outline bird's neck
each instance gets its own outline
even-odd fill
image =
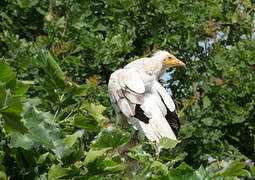
[[[151,64],[155,64],[153,66],[149,66],[151,67],[150,72],[156,76],[156,79],[158,79],[166,72],[167,68],[168,67],[162,66],[164,65],[160,62],[156,62],[158,61],[156,60],[151,59]]]
[[[142,58],[132,62],[125,66],[124,68],[135,68],[140,71],[142,71],[148,74],[148,75],[152,75],[155,76],[156,79],[158,79],[166,72],[167,68],[168,67],[163,66],[163,63],[159,60],[152,57],[150,58]]]

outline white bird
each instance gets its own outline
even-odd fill
[[[161,75],[163,75],[169,67],[180,66],[185,66],[185,64],[167,51],[157,51],[151,58],[142,58],[134,61],[128,64],[122,69],[117,70],[111,74],[108,86],[109,97],[117,115],[117,119],[122,123],[126,121],[130,124],[132,124],[135,129],[143,133],[151,141],[159,141],[163,137],[167,137],[171,139],[176,140],[178,136],[179,126],[179,120],[175,111],[176,110],[175,105],[171,97],[166,90],[158,81]]]

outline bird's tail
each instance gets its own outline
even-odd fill
[[[167,137],[171,139],[176,140],[177,139],[171,127],[168,123],[164,116],[164,115],[158,106],[154,104],[150,106],[149,107],[149,103],[145,105],[147,106],[146,107],[142,106],[142,108],[144,111],[146,110],[151,113],[146,115],[150,118],[149,119],[148,123],[142,121],[135,117],[133,117],[129,118],[129,123],[131,123],[134,127],[136,129],[144,133],[147,138],[152,141],[157,141],[157,142],[163,137]]]

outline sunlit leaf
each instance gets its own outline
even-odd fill
[[[250,176],[249,170],[248,172],[246,169],[244,169],[246,166],[247,165],[243,162],[241,162],[237,160],[235,161],[234,161],[228,165],[228,167],[220,172],[216,173],[217,174],[213,177],[224,176],[222,177],[233,176]]]
[[[203,98],[203,107],[204,109],[209,107],[211,105],[211,101],[210,100],[207,96]]]
[[[57,165],[53,164],[50,169],[48,173],[48,179],[50,180],[54,180],[59,179],[63,177],[68,176],[70,172],[70,170],[66,168],[62,168],[60,164]]]
[[[180,141],[176,140],[168,139],[170,138],[163,137],[163,139],[162,137],[158,143],[158,147],[162,149],[171,149],[175,147],[179,142],[180,144]]]
[[[129,157],[137,160],[142,163],[144,163],[148,162],[152,159],[152,155],[144,151],[142,147],[140,146],[135,146],[129,149],[130,152],[128,154]]]
[[[6,63],[2,61],[0,61],[0,70],[1,68],[0,76],[0,113],[1,113],[4,120],[4,124],[6,131],[10,132],[11,131],[17,131],[23,133],[27,130],[26,129],[21,121],[21,114],[23,111],[21,101],[22,95],[27,91],[28,87],[24,85],[20,82],[15,79],[16,75],[14,72],[12,72]]]
[[[48,152],[45,153],[40,155],[37,162],[39,164],[45,163],[43,162],[46,160],[50,153]]]
[[[254,1],[248,0],[229,1],[215,0],[198,1],[158,0],[149,1],[115,0],[97,1],[51,0],[47,1],[31,0],[18,0],[14,1],[2,0],[0,4],[0,126],[0,179],[70,179],[107,180],[112,179],[125,180],[130,179],[169,180],[211,180],[254,179],[254,134],[255,80]],[[181,123],[178,141],[170,141],[164,138],[159,142],[151,142],[142,135],[134,141],[130,136],[132,125],[124,130],[119,126],[107,93],[107,84],[112,72],[124,67],[128,63],[137,59],[150,56],[159,49],[167,50],[186,63],[188,68],[170,67],[160,81],[173,97]]]
[[[15,79],[16,75],[16,73],[12,72],[6,63],[2,60],[0,60],[0,70],[1,68],[0,75],[0,82],[5,83],[6,83],[14,79]]]
[[[104,169],[105,172],[110,173],[118,173],[126,169],[127,167],[127,165],[122,164],[118,164],[110,166],[107,166],[107,164],[105,164],[106,166]]]
[[[210,180],[211,179],[208,172],[206,171],[202,165],[199,167],[200,168],[196,170],[195,173],[198,179],[205,180]]]
[[[86,155],[85,164],[89,164],[92,163],[98,158],[102,156],[108,151],[112,148],[103,148],[105,149],[95,150],[91,149]]]
[[[82,131],[78,131],[76,132],[72,135],[67,136],[64,140],[65,145],[68,147],[72,147],[74,145],[78,138],[83,137],[81,136],[85,133]]]
[[[99,121],[97,122],[102,122],[105,118],[102,113],[104,112],[106,108],[105,107],[101,105],[97,105],[93,103],[89,103],[91,104],[85,104],[84,108],[85,106],[85,108],[91,116],[95,118],[95,120]]]
[[[3,180],[7,180],[8,179],[6,173],[2,171],[0,171],[0,179]]]

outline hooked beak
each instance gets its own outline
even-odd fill
[[[168,59],[164,62],[168,67],[173,67],[180,66],[185,67],[186,66],[185,63],[184,63],[180,60],[175,57],[174,58]]]
[[[177,59],[174,59],[172,63],[173,63],[174,66],[180,66],[184,67],[187,65],[180,60],[176,58]]]

